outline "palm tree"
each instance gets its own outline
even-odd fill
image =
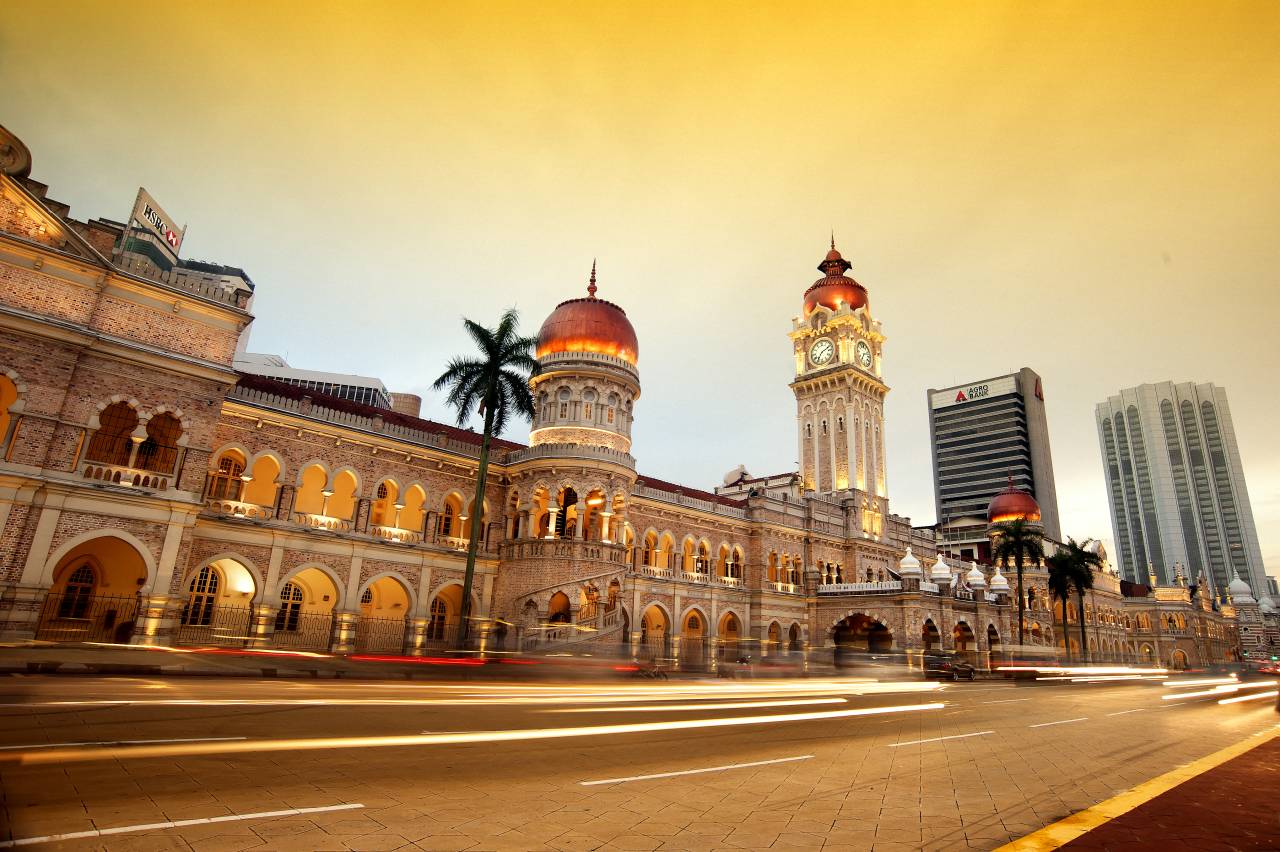
[[[477,551],[483,530],[483,507],[491,440],[502,433],[510,418],[520,416],[531,420],[535,413],[534,402],[528,383],[541,367],[532,353],[537,338],[520,336],[518,332],[519,313],[512,307],[504,312],[496,328],[491,329],[464,318],[464,326],[477,345],[479,357],[455,357],[450,361],[446,370],[432,385],[433,390],[449,389],[446,403],[457,411],[457,424],[464,425],[474,410],[484,417],[484,426],[477,473],[476,491],[471,513],[471,528],[460,614],[458,644],[464,646],[469,629],[471,597]]]
[[[1084,592],[1093,588],[1093,574],[1095,569],[1101,570],[1103,563],[1100,557],[1069,537],[1067,543],[1059,548],[1058,553],[1065,557],[1064,562],[1068,567],[1072,582],[1077,593],[1079,604],[1082,658],[1087,661],[1088,654],[1084,615]]]
[[[995,524],[992,529],[994,534],[993,559],[1006,565],[1009,560],[1013,560],[1016,570],[1016,581],[1018,604],[1018,641],[1020,646],[1024,644],[1025,630],[1025,601],[1023,593],[1023,566],[1028,561],[1034,562],[1043,558],[1043,551],[1040,533],[1021,517],[1010,521]]]
[[[1068,553],[1060,550],[1045,558],[1045,563],[1048,569],[1048,586],[1051,597],[1061,601],[1062,629],[1065,662],[1070,662],[1067,603],[1074,586],[1074,566]]]

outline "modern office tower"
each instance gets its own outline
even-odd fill
[[[1015,373],[927,392],[940,549],[966,559],[988,558],[987,509],[991,499],[1011,484],[1033,495],[1040,507],[1046,537],[1061,541],[1061,536],[1041,377],[1025,366]]]
[[[1179,569],[1191,583],[1206,574],[1216,596],[1224,595],[1235,571],[1255,589],[1266,589],[1263,564],[1225,389],[1213,384],[1161,382],[1123,390],[1096,406],[1097,424],[1119,560],[1123,577],[1146,584],[1153,574],[1160,583],[1176,582]]]
[[[386,409],[394,409],[392,395],[379,378],[308,370],[290,367],[280,356],[261,353],[236,353],[233,366],[240,372],[272,378],[290,384],[360,403]]]

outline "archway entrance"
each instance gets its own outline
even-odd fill
[[[356,622],[355,649],[360,652],[399,653],[404,650],[406,617],[410,609],[410,596],[406,587],[393,576],[382,576],[371,582],[363,591],[360,598],[360,614]]]
[[[858,654],[890,652],[893,645],[892,633],[885,625],[867,615],[859,613],[847,617],[837,624],[832,635],[836,646],[835,660],[837,665],[853,664]]]
[[[976,662],[976,638],[970,626],[965,621],[959,621],[953,628],[953,647],[956,654],[971,662]]]
[[[1181,671],[1186,670],[1189,666],[1188,655],[1181,649],[1176,649],[1172,652],[1171,659],[1171,668],[1177,671]]]
[[[993,624],[989,624],[987,631],[987,642],[991,660],[993,665],[999,662],[1003,662],[1003,649],[1001,643],[999,632]]]
[[[741,625],[735,613],[730,612],[724,614],[720,620],[718,632],[719,648],[719,659],[725,661],[736,661],[741,657],[743,652],[740,646],[741,642]]]
[[[707,661],[706,645],[707,633],[707,624],[706,617],[699,610],[693,610],[686,615],[682,627],[680,646],[680,665],[682,670],[701,671],[706,667]]]
[[[643,614],[641,621],[641,638],[637,658],[644,661],[656,662],[669,656],[669,648],[670,626],[665,612],[658,605],[650,605]]]
[[[456,642],[460,620],[462,593],[462,587],[454,582],[441,588],[431,602],[429,608],[429,618],[425,638],[425,645],[439,648],[448,646]],[[536,625],[536,604],[533,613]]]
[[[148,574],[146,564],[136,549],[121,538],[105,535],[87,541],[75,547],[60,560],[53,573],[53,584],[45,599],[36,632],[36,639],[55,641],[125,643],[131,642],[140,610],[139,590],[146,584]]]
[[[253,572],[235,558],[216,559],[202,567],[191,576],[186,585],[186,595],[180,615],[174,642],[179,645],[204,645],[226,647],[244,647],[252,638],[252,600],[256,590],[256,582]]]
[[[922,642],[925,653],[935,653],[941,650],[941,634],[935,623],[930,619],[926,619],[922,627]]]
[[[295,575],[281,587],[272,641],[276,647],[311,650],[326,650],[330,647],[333,622],[333,611],[338,599],[338,590],[326,572],[314,567],[307,568]]]

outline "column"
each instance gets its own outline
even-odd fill
[[[574,530],[572,537],[577,540],[582,540],[584,531],[584,520],[586,504],[580,496],[575,505],[576,512]]]
[[[828,437],[829,449],[830,481],[831,485],[830,490],[835,491],[838,487],[838,482],[837,475],[838,469],[836,453],[836,414],[833,406],[828,417]]]
[[[556,538],[557,515],[561,511],[559,506],[553,503],[548,507],[549,517],[548,531],[546,536],[547,540]]]
[[[607,510],[602,512],[602,519],[601,538],[604,543],[612,543],[612,519],[613,513]]]

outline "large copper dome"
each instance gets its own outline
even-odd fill
[[[636,366],[638,358],[638,343],[635,331],[622,308],[611,302],[596,298],[595,268],[594,264],[587,297],[568,300],[559,304],[544,322],[538,334],[537,357],[562,352],[586,352],[616,356]]]
[[[817,268],[825,273],[825,277],[816,281],[804,294],[804,313],[807,317],[819,304],[833,311],[848,305],[852,311],[868,305],[868,293],[862,285],[845,274],[851,266],[835,248],[833,243],[832,248]]]
[[[1009,487],[994,497],[988,507],[988,520],[992,523],[1000,523],[1020,519],[1033,523],[1039,522],[1041,518],[1040,507],[1032,495],[1015,487],[1010,483]]]

